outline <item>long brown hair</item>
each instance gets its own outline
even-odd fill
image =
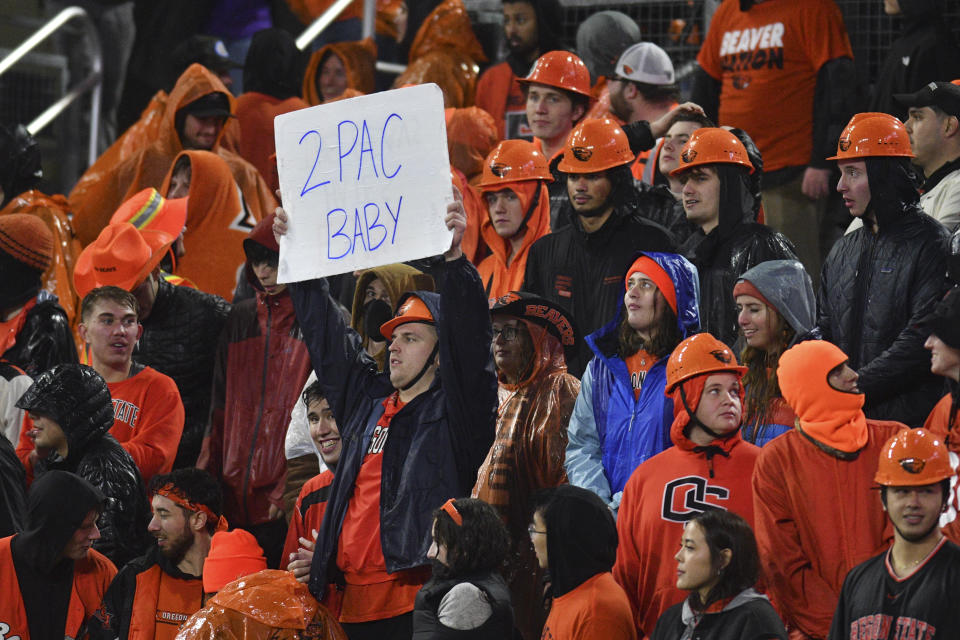
[[[741,361],[748,369],[742,380],[745,390],[745,405],[743,427],[743,433],[750,442],[755,442],[760,435],[759,431],[768,421],[771,400],[782,396],[777,377],[777,369],[780,357],[790,344],[797,333],[774,307],[766,305],[769,312],[774,319],[772,328],[777,335],[777,341],[766,350],[747,346],[741,353]]]
[[[658,359],[669,355],[680,342],[682,338],[678,325],[677,317],[658,288],[655,293],[655,309],[658,316],[656,324],[650,332],[651,336],[649,340],[645,340],[629,325],[627,313],[625,307],[618,330],[618,346],[617,355],[624,359],[643,349]]]

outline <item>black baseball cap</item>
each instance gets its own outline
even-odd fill
[[[948,114],[960,118],[960,86],[947,82],[931,82],[917,92],[906,94],[895,94],[894,99],[905,107],[911,107],[915,108],[936,106]]]
[[[214,92],[205,95],[179,109],[181,113],[192,115],[199,118],[217,116],[226,118],[232,116],[229,99],[226,94],[219,92]]]
[[[937,304],[934,310],[920,321],[917,326],[935,335],[949,346],[955,349],[960,349],[960,289],[953,289]]]

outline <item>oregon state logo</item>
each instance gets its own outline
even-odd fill
[[[724,350],[716,350],[709,352],[713,357],[720,362],[725,364],[729,364],[732,360],[730,353]]]
[[[849,138],[844,138],[839,140],[838,146],[840,151],[844,152],[848,151],[851,145],[851,142]]]
[[[593,150],[591,148],[579,146],[574,146],[571,150],[575,158],[580,161],[584,162],[589,161],[593,154]]]
[[[693,162],[698,155],[696,149],[688,149],[683,151],[681,155],[681,159],[686,163]]]
[[[0,621],[0,640],[21,640],[21,635],[7,635],[11,632],[11,627],[6,623]]]
[[[499,178],[503,178],[509,173],[510,169],[509,165],[502,163],[493,163],[490,167],[491,173],[495,176]]]
[[[729,490],[723,487],[709,485],[706,479],[698,476],[686,476],[667,483],[664,488],[662,507],[662,518],[667,521],[685,523],[708,509],[725,509],[722,505],[706,502],[707,496],[712,496],[720,500],[726,500],[729,496]]]

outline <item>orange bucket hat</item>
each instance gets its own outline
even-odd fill
[[[165,232],[146,229],[138,231],[131,223],[112,223],[103,229],[96,240],[83,250],[77,260],[74,272],[74,284],[81,299],[94,288],[110,285],[130,291],[140,284],[160,262],[176,238]]]

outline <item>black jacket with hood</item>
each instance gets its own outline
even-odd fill
[[[143,482],[133,459],[108,432],[114,421],[114,412],[108,386],[96,371],[84,365],[69,364],[59,366],[40,374],[16,404],[19,408],[46,416],[56,422],[65,434],[68,444],[68,456],[62,457],[54,451],[36,463],[35,472],[37,478],[52,470],[68,471],[85,479],[109,499],[98,521],[101,537],[93,546],[119,566],[142,554],[149,544],[147,528],[150,518],[150,511]]]
[[[37,304],[27,312],[24,324],[18,333],[16,342],[2,355],[2,359],[14,364],[32,377],[58,364],[74,363],[78,361],[76,348],[68,319],[56,296],[41,289],[37,295]]]
[[[912,427],[921,427],[942,393],[942,380],[930,372],[930,355],[922,346],[928,334],[917,326],[921,318],[931,312],[946,290],[947,233],[942,225],[921,210],[912,172],[906,159],[865,158],[871,197],[866,214],[874,214],[879,225],[876,234],[865,226],[845,235],[834,245],[823,266],[819,296],[818,326],[824,339],[835,344],[849,356],[849,365],[859,373],[858,387],[866,396],[864,412],[868,418],[900,421]]]
[[[478,470],[494,440],[498,401],[496,375],[490,347],[492,334],[486,296],[477,270],[464,258],[436,265],[425,261],[414,265],[434,277],[439,293],[416,291],[434,318],[438,334],[439,370],[429,388],[406,404],[391,420],[389,435],[383,450],[380,502],[381,544],[388,573],[429,565],[427,554],[430,544],[434,509],[452,497],[469,495]],[[359,334],[347,326],[324,278],[290,285],[291,296],[318,379],[341,431],[342,451],[313,557],[309,588],[320,599],[337,572],[336,561],[338,542],[349,502],[376,424],[383,411],[383,400],[394,392],[388,372],[378,373],[376,362],[364,352]],[[398,309],[406,296],[394,302]]]
[[[642,218],[634,200],[628,197],[615,207],[607,221],[597,230],[591,233],[584,231],[578,216],[568,202],[561,213],[566,223],[562,228],[538,239],[529,250],[524,279],[523,290],[543,297],[567,310],[576,320],[580,335],[588,335],[603,326],[618,310],[624,294],[623,276],[638,251],[673,252],[675,247],[670,233],[659,225]],[[568,372],[579,378],[594,354],[582,339],[577,339],[576,353],[567,360]]]
[[[721,180],[719,218],[717,226],[705,235],[700,228],[691,235],[679,251],[696,266],[700,275],[701,324],[702,330],[710,333],[732,348],[737,338],[736,308],[733,297],[733,287],[742,274],[759,263],[769,260],[797,260],[792,243],[783,235],[764,225],[755,222],[755,201],[747,175],[743,170],[731,165],[714,165]]]

